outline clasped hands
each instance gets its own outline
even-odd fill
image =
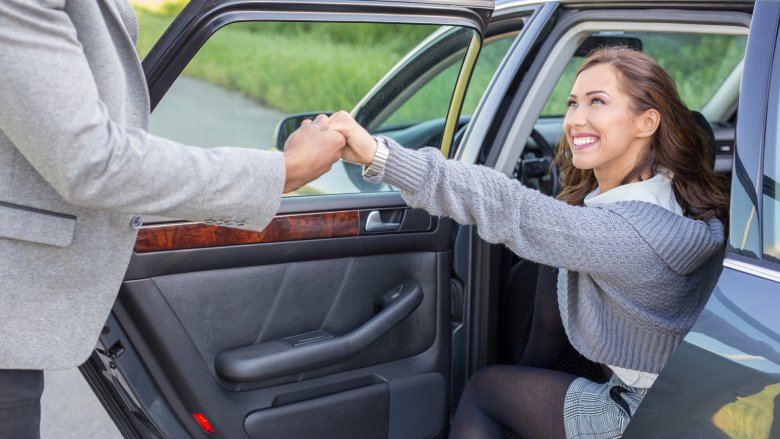
[[[329,171],[334,163],[340,159],[353,163],[368,166],[373,160],[377,145],[376,140],[345,111],[339,111],[329,117],[323,114],[318,115],[313,121],[305,120],[297,130],[290,135],[285,144],[284,153],[286,172],[286,178],[284,193],[292,192]]]

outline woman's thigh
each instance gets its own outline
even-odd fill
[[[510,428],[526,439],[541,438],[564,438],[563,407],[567,389],[576,376],[550,370],[518,366],[497,365],[483,369],[472,377],[461,399],[452,430],[451,438],[478,438],[501,437],[502,425]]]

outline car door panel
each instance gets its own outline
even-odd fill
[[[150,314],[149,320],[174,319],[180,323],[215,379],[222,379],[228,388],[239,390],[287,382],[415,355],[430,347],[435,337],[435,322],[422,317],[435,314],[437,273],[430,269],[441,255],[431,252],[342,258],[176,274],[125,283],[120,300],[137,314]],[[419,299],[408,306],[399,325],[375,335],[375,342],[361,350],[347,350],[336,357],[348,357],[347,361],[321,360],[331,356],[328,345],[351,334],[382,314],[377,309],[382,297],[406,279],[417,288]],[[264,364],[252,367],[256,372],[235,370],[249,368],[237,364],[252,362],[251,357],[267,357]],[[283,347],[293,349],[297,346],[301,352],[288,361],[268,359],[275,356],[285,357]],[[168,307],[149,307],[153,295],[159,296]],[[325,346],[312,353],[306,353],[307,348]],[[220,367],[214,364],[221,355]],[[320,363],[334,363],[316,367]]]
[[[626,438],[727,437],[777,437],[780,427],[774,414],[780,406],[780,386],[778,378],[780,371],[780,338],[776,321],[759,321],[755,317],[776,308],[768,305],[775,302],[775,291],[766,288],[766,280],[744,272],[743,266],[736,270],[727,267],[734,262],[727,260],[727,264],[705,309],[640,406],[625,433]],[[756,306],[762,307],[764,312],[755,312]],[[766,435],[774,427],[775,434]]]
[[[360,197],[346,197],[350,200],[358,198],[355,204],[366,204],[367,200],[378,198],[377,207],[357,210],[344,217],[344,212],[303,213],[299,215],[290,214],[277,216],[263,232],[255,232],[202,223],[172,223],[146,226],[139,231],[136,248],[125,276],[125,281],[177,273],[332,258],[342,255],[364,256],[376,254],[426,251],[447,251],[451,246],[450,240],[442,238],[451,230],[451,223],[428,215],[420,210],[390,207],[385,194],[366,194]],[[373,233],[365,231],[368,215],[376,210],[380,212],[406,210],[399,232]],[[311,227],[305,236],[297,218],[305,217],[306,227]],[[301,199],[284,199],[282,210],[289,204],[294,204]],[[350,230],[342,236],[335,236],[334,229]],[[335,217],[350,219],[334,225]]]
[[[247,417],[247,434],[254,438],[252,431],[286,431],[287,412],[300,410],[301,419],[318,418],[320,404],[305,401],[321,398],[324,407],[341,404],[382,408],[381,400],[405,401],[400,412],[440,420],[434,429],[429,421],[422,435],[388,437],[427,437],[443,428],[449,358],[448,320],[451,224],[446,220],[429,219],[425,224],[433,224],[435,229],[305,241],[225,245],[201,249],[145,251],[134,254],[132,279],[124,282],[114,312],[118,328],[103,336],[105,349],[110,351],[111,340],[126,331],[134,334],[121,355],[131,351],[163,376],[152,375],[155,382],[169,381],[171,388],[165,399],[178,399],[187,412],[177,414],[182,423],[190,422],[190,412],[203,412],[226,437],[238,437],[243,417],[255,412],[285,406],[283,410]],[[417,292],[408,305],[356,348],[351,346],[376,319],[405,299],[387,298],[403,282]],[[263,345],[282,348],[265,355],[249,352],[249,373],[218,372],[217,357],[239,351],[263,350]],[[398,408],[389,412],[385,423],[402,425]],[[343,417],[325,416],[335,428],[345,428]],[[224,268],[224,256],[235,250],[243,254],[230,260],[230,268]],[[329,344],[340,341],[351,348],[343,352]],[[321,423],[313,423],[315,430],[328,431]],[[356,429],[357,438],[369,432]],[[140,267],[156,267],[144,274]],[[115,359],[114,367],[122,368],[120,359]],[[309,251],[315,242],[320,251]],[[345,241],[359,241],[347,246]],[[416,385],[404,384],[411,379]],[[377,391],[385,386],[387,393]]]
[[[388,429],[389,407],[389,390],[386,383],[375,384],[323,397],[310,399],[294,404],[284,405],[251,413],[246,419],[245,428],[250,438],[275,437],[303,438],[321,435],[327,437],[337,437],[344,434],[344,426],[349,425],[347,434],[352,437],[373,438],[384,438]]]

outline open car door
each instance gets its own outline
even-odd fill
[[[450,339],[450,281],[452,262],[452,222],[407,207],[397,192],[387,187],[348,187],[332,185],[309,196],[284,198],[278,215],[261,234],[223,224],[145,218],[126,277],[94,354],[81,369],[125,437],[326,438],[416,438],[444,436],[449,421]],[[173,23],[144,61],[153,107],[162,112],[184,69],[218,36],[229,28],[263,26],[308,28],[314,26],[346,27],[374,23],[414,30],[425,24],[432,30],[413,53],[397,61],[395,70],[405,74],[383,78],[369,100],[356,107],[363,122],[378,132],[401,132],[413,137],[424,134],[448,150],[457,131],[461,104],[493,6],[492,1],[244,1],[193,0]],[[395,98],[414,95],[448,68],[452,71],[440,109],[430,112],[387,113],[382,102],[399,111],[405,106]],[[198,92],[189,106],[211,107]],[[428,67],[414,71],[415,53]],[[274,144],[270,139],[255,139],[265,147]],[[355,68],[372,60],[355,59]],[[271,50],[270,46],[252,47],[254,51]],[[187,130],[199,128],[193,119]],[[349,173],[336,166],[333,172]]]

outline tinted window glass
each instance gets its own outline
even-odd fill
[[[730,250],[747,257],[758,258],[759,248],[760,248],[759,239],[758,214],[753,201],[750,196],[750,189],[748,189],[739,182],[738,178],[735,174],[732,178],[732,187],[730,203],[730,217],[729,240]]]
[[[746,36],[700,34],[664,33],[632,32],[621,35],[638,39],[641,43],[643,52],[655,59],[674,79],[683,102],[691,109],[699,109],[708,102],[715,92],[744,57],[746,41]],[[560,116],[566,113],[566,100],[571,90],[576,71],[585,56],[575,56],[570,60],[543,111],[541,116]]]
[[[418,123],[422,121],[445,117],[447,113],[430,106],[430,102],[435,102],[443,96],[447,98],[451,95],[453,80],[457,77],[460,63],[454,63],[445,69],[423,87],[386,120],[382,125],[384,129],[395,126]],[[472,115],[479,101],[503,58],[519,32],[512,32],[493,37],[485,41],[470,81],[469,87],[465,97],[461,113],[463,115]]]
[[[780,63],[774,61],[773,67],[767,114],[764,160],[764,173],[762,185],[763,252],[765,258],[780,264],[780,186],[778,182],[780,178],[780,131],[777,126],[780,122]]]

